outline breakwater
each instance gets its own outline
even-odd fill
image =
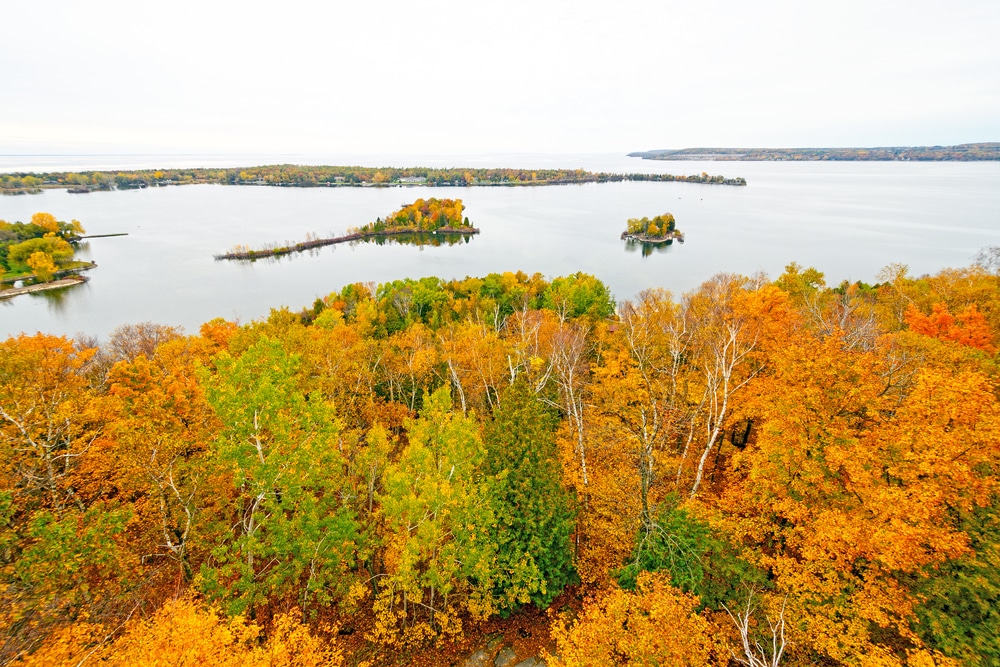
[[[433,234],[451,234],[472,235],[480,233],[479,228],[467,227],[456,228],[448,227],[443,227],[436,230],[425,232],[406,228],[364,233],[358,232],[337,237],[309,240],[290,245],[258,249],[235,249],[227,253],[214,255],[214,260],[253,260],[300,252],[325,246],[364,240],[420,233]]]
[[[59,289],[87,282],[88,278],[83,276],[73,276],[49,282],[36,284],[22,287],[0,290],[0,301],[21,295],[50,290]]]

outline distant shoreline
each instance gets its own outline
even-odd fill
[[[930,162],[953,161],[958,162],[981,161],[1000,161],[1000,141],[949,146],[884,147],[862,148],[701,148],[667,149],[631,152],[627,156],[651,160],[690,161],[925,161]]]
[[[60,188],[74,194],[85,194],[97,191],[141,189],[152,187],[192,184],[212,184],[291,187],[529,187],[631,181],[678,182],[712,185],[746,186],[746,179],[704,173],[687,175],[635,173],[592,172],[580,169],[446,168],[415,167],[399,168],[374,168],[354,166],[310,166],[285,164],[223,169],[197,168],[119,170],[115,171],[89,170],[82,171],[16,172],[0,174],[0,193],[9,195],[38,193],[45,189]]]

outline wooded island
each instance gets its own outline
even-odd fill
[[[627,221],[627,229],[620,235],[623,240],[657,244],[662,243],[672,243],[673,239],[683,242],[683,234],[676,227],[674,215],[668,212],[654,217],[632,218]]]
[[[39,212],[33,215],[29,223],[0,221],[0,285],[22,281],[37,283],[49,283],[53,278],[66,275],[74,271],[92,268],[94,263],[73,261],[76,247],[85,231],[79,221],[73,220],[69,223],[57,220],[51,213]],[[0,298],[17,293],[9,290],[0,290]]]

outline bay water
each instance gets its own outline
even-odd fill
[[[435,276],[447,279],[505,271],[539,272],[549,278],[581,271],[603,279],[618,300],[631,298],[645,288],[664,287],[679,295],[720,272],[778,276],[791,261],[824,271],[828,284],[858,280],[875,283],[880,269],[894,263],[906,264],[913,276],[971,263],[979,248],[1000,244],[1000,163],[826,162],[658,162],[613,155],[528,155],[424,156],[0,156],[0,171],[114,169],[196,166],[244,166],[281,163],[398,166],[568,168],[613,172],[702,173],[747,178],[747,187],[661,182],[632,182],[534,187],[485,187],[293,188],[258,186],[190,185],[79,194],[57,188],[36,195],[0,196],[0,219],[28,221],[33,213],[46,210],[62,220],[79,219],[89,234],[129,234],[85,241],[77,256],[97,262],[84,285],[0,301],[0,337],[33,332],[104,337],[120,324],[150,321],[196,332],[201,323],[216,317],[248,322],[284,305],[296,311],[347,284]],[[330,246],[306,253],[250,263],[213,260],[213,256],[241,243],[252,247],[305,240],[307,233],[327,238],[364,224],[421,198],[462,198],[469,218],[482,234],[453,245],[359,244]],[[657,215],[671,211],[686,240],[646,254],[619,239],[628,218]]]

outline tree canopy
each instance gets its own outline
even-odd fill
[[[997,508],[1000,501],[1000,410],[996,343],[1000,325],[1000,277],[979,264],[915,278],[899,265],[887,268],[876,283],[826,286],[822,272],[791,263],[777,280],[720,273],[681,297],[651,289],[616,305],[602,281],[583,272],[554,279],[513,272],[454,280],[425,278],[346,286],[297,313],[285,308],[245,325],[214,319],[191,336],[151,322],[123,327],[102,345],[43,334],[0,341],[0,660],[12,664],[189,664],[194,660],[232,664],[448,664],[464,642],[519,630],[552,649],[551,665],[994,665],[1000,658]]]

